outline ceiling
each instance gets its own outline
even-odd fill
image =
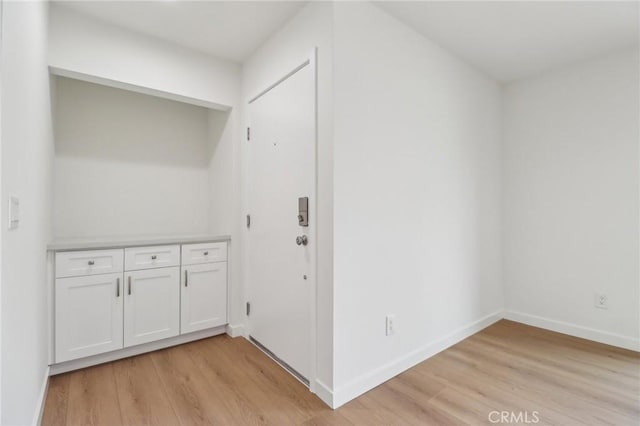
[[[56,7],[61,6],[123,28],[151,36],[224,59],[236,62],[242,62],[272,34],[299,11],[308,2],[302,1],[185,1],[178,0],[148,1],[107,1],[55,1]]]
[[[635,1],[620,2],[606,1],[380,1],[375,4],[462,59],[500,81],[511,81],[546,70],[626,47],[638,46],[639,30],[639,3]],[[108,0],[104,1],[56,1],[57,4],[115,25],[235,62],[242,62],[270,36],[299,11],[309,1],[123,1]]]
[[[422,2],[387,1],[375,3],[381,8],[467,62],[498,80],[505,82],[525,77],[551,68],[568,64],[619,49],[638,45],[639,31],[639,3],[635,1],[622,2],[606,1],[496,1],[438,1]]]

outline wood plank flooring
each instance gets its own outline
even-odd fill
[[[245,339],[219,336],[131,358],[51,377],[43,420],[44,425],[279,425],[470,425],[491,424],[505,411],[510,424],[525,423],[568,425],[640,425],[640,354],[503,320],[422,363],[334,411],[327,407],[301,384]]]

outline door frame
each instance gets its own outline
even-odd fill
[[[311,253],[311,261],[309,275],[312,281],[309,286],[309,333],[310,339],[309,358],[309,389],[312,393],[316,393],[317,362],[317,250],[317,226],[318,160],[318,80],[317,57],[317,47],[314,47],[311,53],[298,63],[298,65],[291,69],[273,83],[247,100],[247,122],[249,129],[251,125],[251,118],[249,105],[300,71],[308,67],[313,71],[313,120],[314,124],[313,143],[313,161],[314,167],[312,179],[313,183],[309,197],[309,213],[312,219],[309,224],[308,234],[311,238],[309,242]],[[250,145],[247,149],[247,176],[246,181],[247,213],[251,213],[251,203],[249,187],[251,180],[251,160]],[[247,255],[251,252],[251,242],[250,229],[247,229]],[[247,293],[245,299],[250,302],[252,283],[247,279]],[[247,316],[247,338],[251,333],[251,317]],[[298,381],[299,378],[292,374]],[[272,359],[269,354],[265,352]]]

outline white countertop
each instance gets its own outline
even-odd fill
[[[130,247],[148,246],[153,245],[164,245],[188,243],[200,243],[209,242],[230,241],[231,237],[228,235],[208,235],[183,235],[161,236],[149,236],[123,237],[113,238],[103,237],[76,239],[62,239],[51,242],[46,248],[50,251],[67,251],[93,249],[104,249]]]

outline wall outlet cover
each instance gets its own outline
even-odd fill
[[[609,300],[607,295],[603,293],[595,293],[594,304],[595,307],[601,309],[608,309]]]
[[[395,334],[395,323],[394,325],[395,319],[395,315],[388,315],[387,314],[385,323],[386,325],[386,336],[389,336]]]
[[[8,229],[14,229],[18,228],[20,219],[20,203],[17,197],[13,196],[9,197],[8,210],[8,216],[9,220]]]

